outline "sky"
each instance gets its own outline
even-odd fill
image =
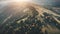
[[[60,6],[60,0],[33,0],[31,1],[35,2],[40,5],[49,5],[56,6]],[[0,0],[1,1],[8,1],[6,0]],[[11,0],[7,0],[9,1]]]
[[[47,5],[57,6],[60,6],[60,0],[36,0],[34,1],[40,4]]]

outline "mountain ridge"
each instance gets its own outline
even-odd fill
[[[59,34],[60,33],[60,20],[57,19],[57,17],[60,17],[60,15],[59,15],[53,12],[53,11],[46,9],[43,7],[39,5],[37,5],[32,3],[27,3],[27,4],[26,3],[22,3],[20,4],[20,3],[12,3],[12,4],[9,4],[5,10],[5,12],[1,13],[5,16],[7,15],[7,17],[3,20],[3,22],[2,22],[0,27],[1,27],[1,31],[0,32],[3,33],[4,32],[4,34],[8,34],[9,32],[11,32],[11,33],[17,33],[17,31],[23,33],[27,32],[28,34],[31,34],[32,32],[35,33],[35,31],[37,32],[38,31],[38,34],[39,34],[39,32],[44,34],[57,34],[58,33]],[[21,31],[19,31],[20,28],[26,28],[26,30],[29,30],[24,32],[21,32],[21,31],[24,31],[24,30],[21,29]],[[30,31],[30,28],[31,28],[31,31]],[[40,32],[40,29],[41,29],[41,32]],[[36,30],[33,30],[36,29]],[[11,29],[11,28],[13,28]],[[12,31],[14,31],[12,32]],[[27,28],[26,27],[27,27]],[[13,29],[13,30],[12,29]],[[38,29],[39,29],[39,30]],[[10,30],[10,31],[9,30]],[[11,31],[12,30],[12,31]],[[5,32],[4,32],[5,31]],[[29,32],[28,31],[29,31]],[[56,32],[56,33],[55,33]]]

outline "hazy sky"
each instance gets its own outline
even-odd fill
[[[41,5],[51,5],[56,6],[60,6],[60,0],[32,0],[35,2]],[[5,0],[0,0],[1,1],[7,1]],[[9,0],[9,1],[10,1],[11,0]]]
[[[36,0],[34,1],[40,4],[47,5],[59,6],[60,6],[60,0]]]

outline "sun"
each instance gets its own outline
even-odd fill
[[[13,1],[20,2],[30,2],[32,0],[15,0]]]

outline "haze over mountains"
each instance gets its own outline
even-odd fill
[[[3,5],[0,9],[0,29],[1,27],[0,32],[2,34],[60,34],[60,21],[59,17],[60,19],[60,14],[58,14],[59,12],[58,10],[58,13],[53,10],[52,11],[50,7],[45,8],[42,6],[32,3],[25,3],[27,2],[21,3],[17,3],[13,2],[15,3],[9,3],[4,6]]]

